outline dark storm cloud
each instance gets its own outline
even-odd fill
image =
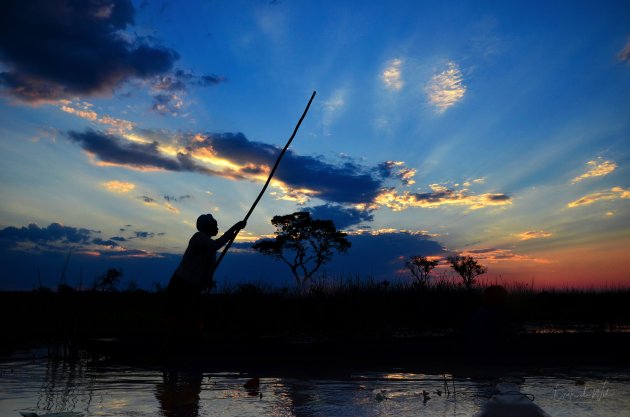
[[[120,33],[134,23],[134,8],[130,0],[87,0],[83,1],[63,0],[8,0],[3,3],[0,15],[0,59],[7,71],[0,73],[0,83],[9,94],[23,101],[36,103],[81,95],[109,93],[123,82],[131,78],[147,79],[170,71],[178,57],[176,52],[158,45],[150,45],[143,41],[129,42]]]
[[[125,140],[117,136],[104,133],[93,130],[87,130],[83,133],[71,131],[68,135],[71,141],[78,144],[86,151],[96,156],[102,161],[108,163],[124,165],[140,169],[145,168],[154,168],[175,171],[180,171],[182,168],[177,160],[165,156],[158,150],[158,142],[144,143],[138,143]]]
[[[123,242],[127,241],[125,240],[127,239],[121,236],[113,236],[115,237],[111,237],[110,239],[116,241]],[[124,229],[121,229],[121,231],[124,231]]]
[[[337,205],[327,204],[304,209],[309,212],[313,218],[319,219],[332,220],[335,225],[338,229],[343,229],[364,222],[369,222],[373,220],[373,216],[369,211],[361,210],[351,207],[345,207]]]
[[[119,246],[117,242],[116,243],[113,239],[107,240],[102,239],[100,238],[96,238],[92,240],[92,243],[99,245],[111,247],[115,247]]]
[[[26,227],[19,228],[10,226],[0,230],[0,240],[15,242],[29,242],[39,244],[46,244],[54,242],[73,243],[89,243],[93,233],[99,232],[83,228],[76,228],[62,225],[58,223],[51,223],[49,226],[41,228],[35,224],[30,224]]]
[[[372,201],[377,194],[382,182],[366,169],[352,162],[336,165],[324,161],[320,158],[299,155],[288,149],[276,173],[276,178],[282,181],[294,189],[310,189],[318,192],[317,197],[327,201],[342,203],[358,203]],[[214,152],[219,157],[231,160],[237,164],[250,167],[273,166],[280,151],[277,147],[259,142],[250,141],[241,133],[225,133],[221,134],[209,134],[203,139],[189,137],[184,139],[191,153],[201,149]]]
[[[259,142],[249,141],[242,133],[234,134],[229,133],[209,135],[201,140],[186,135],[181,140],[186,147],[188,153],[179,153],[175,159],[160,153],[158,142],[144,143],[131,142],[120,137],[93,130],[87,130],[83,132],[68,132],[71,141],[79,145],[86,151],[105,163],[127,166],[136,169],[160,169],[174,171],[189,171],[235,179],[246,179],[253,174],[264,173],[263,167],[269,167],[273,165],[280,151],[277,147]],[[378,178],[367,169],[352,162],[348,162],[338,165],[326,162],[319,158],[311,156],[301,156],[289,150],[285,155],[275,177],[288,185],[291,189],[309,189],[318,192],[317,197],[327,201],[339,203],[363,203],[372,201],[377,195],[383,180]],[[199,152],[209,152],[244,167],[240,170],[226,169],[220,171],[207,168],[196,163],[192,156]]]

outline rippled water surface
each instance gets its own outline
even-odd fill
[[[386,372],[363,372],[359,370],[342,372],[333,377],[287,377],[275,375],[252,375],[238,372],[212,373],[190,368],[165,370],[123,366],[113,366],[84,361],[50,360],[36,351],[0,361],[0,416],[19,416],[20,410],[39,413],[75,412],[77,416],[322,416],[472,416],[482,407],[499,381],[515,382],[521,391],[533,397],[535,402],[552,416],[630,416],[630,371],[624,370],[599,369],[541,370],[537,375],[513,373],[503,375],[468,377],[461,375],[434,375],[396,371]],[[260,377],[260,386],[247,389],[243,386],[254,376]]]

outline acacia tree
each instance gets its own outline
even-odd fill
[[[410,271],[415,278],[417,283],[422,286],[426,286],[428,283],[431,271],[439,264],[439,260],[431,260],[423,256],[411,256],[409,260],[405,262],[405,265]]]
[[[461,277],[466,288],[470,289],[474,286],[476,279],[479,275],[485,274],[488,270],[488,268],[479,264],[475,258],[471,256],[452,256],[447,258],[451,268],[457,272]]]
[[[351,244],[346,238],[346,234],[337,230],[332,220],[326,220],[312,219],[309,212],[296,212],[291,214],[272,217],[271,224],[276,227],[275,238],[262,240],[254,244],[252,248],[264,254],[283,261],[289,266],[298,286],[301,291],[313,275],[322,265],[330,260],[334,252],[345,253],[350,248]]]
[[[106,272],[98,277],[97,278],[94,284],[94,289],[104,291],[116,291],[116,286],[122,277],[123,273],[122,269],[110,268]]]

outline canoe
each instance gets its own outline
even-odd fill
[[[551,417],[540,407],[526,394],[520,392],[518,386],[512,383],[499,383],[496,387],[496,391],[488,401],[474,417]]]

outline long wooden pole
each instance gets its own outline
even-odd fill
[[[244,220],[247,221],[264,194],[272,179],[279,165],[282,158],[286,152],[297,132],[310,107],[311,104],[317,92],[313,91],[312,95],[303,113],[295,127],[293,133],[278,157],[273,167],[267,180],[259,194],[247,213]],[[214,274],[223,259],[234,241],[238,233],[238,231],[231,240],[226,245],[220,256],[215,263],[211,276]]]

